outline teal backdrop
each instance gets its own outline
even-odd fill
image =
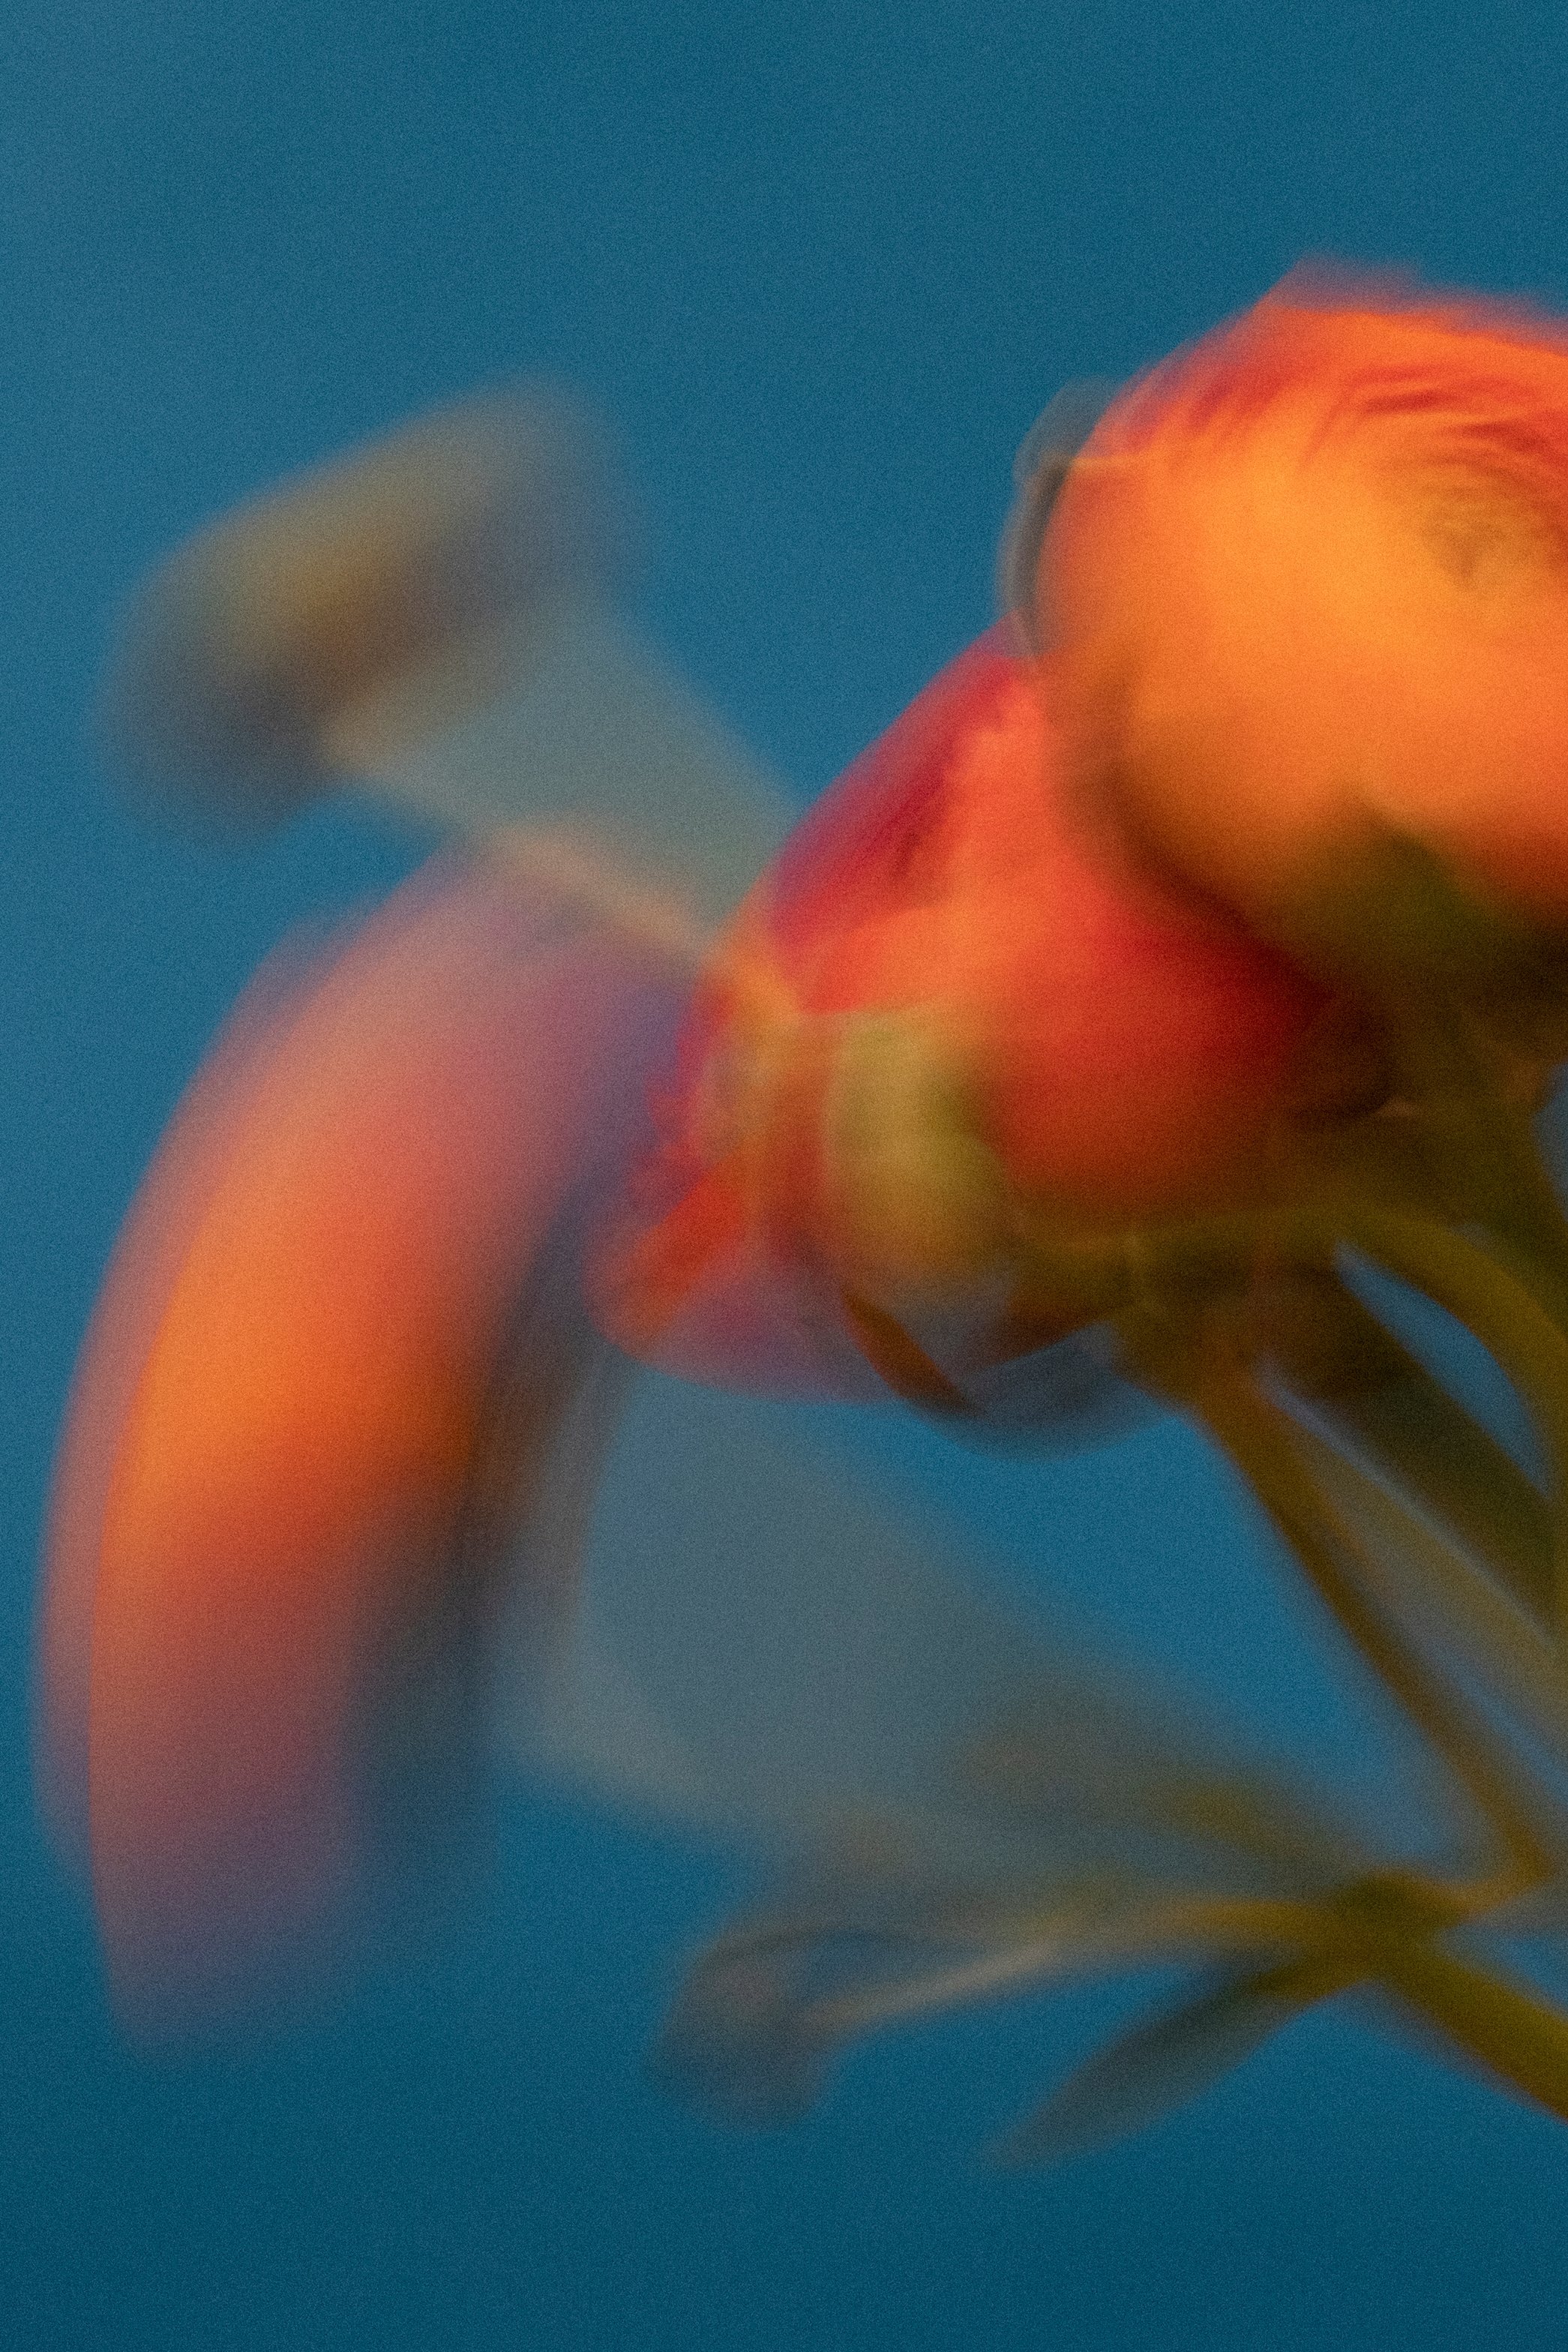
[[[422,844],[345,805],[243,854],[139,828],[94,758],[88,719],[110,614],[141,568],[199,520],[296,466],[478,383],[543,374],[580,387],[611,423],[640,502],[645,625],[807,800],[987,621],[1014,447],[1064,380],[1125,373],[1257,295],[1303,254],[1335,257],[1568,305],[1568,21],[1559,3],[1117,0],[6,0],[0,41],[0,2343],[16,2352],[482,2352],[528,2346],[577,2352],[1558,2352],[1568,2340],[1568,2137],[1340,2012],[1310,2018],[1191,2111],[1059,2174],[988,2172],[983,2142],[1118,2011],[1117,1990],[954,2021],[855,2053],[819,2116],[780,2137],[730,2135],[664,2101],[642,2060],[679,1960],[743,1890],[738,1864],[558,1804],[511,1804],[496,1883],[446,1941],[285,2031],[150,2058],[125,2050],[108,2021],[87,1917],[34,1823],[28,1767],[29,1641],[49,1458],[72,1361],[116,1226],[162,1123],[247,972],[289,926],[371,900],[413,864]],[[1179,1430],[1151,1423],[1109,1449],[1023,1464],[981,1461],[891,1421],[853,1442],[970,1528],[979,1553],[1022,1594],[1057,1592],[1113,1647],[1157,1661],[1271,1738],[1354,1759],[1361,1734],[1334,1700],[1311,1624],[1227,1484]]]

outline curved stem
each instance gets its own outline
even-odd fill
[[[1512,1382],[1536,1425],[1547,1462],[1552,1517],[1552,1617],[1560,1640],[1568,1633],[1568,1330],[1557,1315],[1553,1286],[1539,1286],[1479,1243],[1441,1223],[1350,1196],[1194,1222],[1138,1235],[1144,1304],[1123,1319],[1124,1328],[1146,1332],[1162,1315],[1186,1326],[1205,1297],[1242,1291],[1260,1266],[1326,1276],[1339,1250],[1352,1248],[1433,1301],[1470,1329]]]
[[[1203,1344],[1201,1335],[1186,1365],[1176,1370],[1175,1393],[1204,1425],[1243,1474],[1302,1567],[1312,1587],[1370,1666],[1470,1793],[1523,1875],[1518,1891],[1553,1874],[1558,1860],[1542,1831],[1527,1779],[1478,1711],[1429,1666],[1387,1616],[1372,1601],[1349,1568],[1358,1546],[1305,1467],[1293,1443],[1288,1418],[1259,1391],[1249,1373],[1228,1361],[1223,1349]]]
[[[1481,2063],[1487,2070],[1561,2120],[1568,2121],[1568,2018],[1533,1992],[1458,1956],[1429,1937],[1392,1940],[1376,1953],[1376,1977],[1401,2003],[1436,2026],[1448,2041]]]
[[[1535,1423],[1545,1455],[1552,1506],[1552,1621],[1560,1643],[1568,1633],[1568,1335],[1531,1286],[1473,1241],[1434,1222],[1365,1207],[1348,1211],[1341,1223],[1342,1240],[1434,1300],[1465,1324],[1508,1375]]]
[[[1265,1344],[1289,1391],[1343,1433],[1364,1462],[1385,1465],[1403,1491],[1540,1624],[1551,1627],[1553,1612],[1552,1514],[1539,1488],[1501,1446],[1336,1276],[1331,1275],[1290,1286],[1280,1308],[1268,1310]]]

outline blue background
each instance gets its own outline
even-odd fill
[[[28,1654],[40,1516],[67,1376],[115,1227],[162,1123],[247,971],[291,922],[383,890],[417,847],[362,812],[328,809],[260,851],[225,855],[137,830],[94,765],[84,726],[110,609],[141,567],[200,518],[299,463],[476,382],[546,372],[585,388],[614,423],[643,504],[647,625],[804,795],[818,789],[990,614],[992,562],[1016,443],[1064,379],[1127,371],[1256,295],[1304,252],[1409,265],[1429,278],[1568,301],[1568,24],[1558,0],[1515,7],[1039,0],[634,0],[569,6],[393,0],[9,0],[0,35],[0,1463],[5,1477],[0,1673],[0,2344],[193,2352],[554,2345],[620,2352],[834,2347],[1559,2347],[1568,2341],[1563,2218],[1568,2143],[1555,2127],[1333,2015],[1311,2019],[1202,2104],[1134,2143],[1047,2177],[988,2175],[975,2151],[1115,2010],[1104,1994],[956,2021],[856,2054],[821,2116],[779,2138],[732,2137],[664,2103],[639,2070],[677,1960],[737,1892],[727,1865],[562,1809],[517,1808],[495,1894],[446,1947],[277,2038],[154,2063],[125,2053],[106,2021],[87,1923],[33,1826],[26,1762]],[[965,1516],[1016,1575],[1067,1591],[1117,1646],[1160,1657],[1281,1738],[1339,1738],[1304,1622],[1224,1482],[1176,1429],[1038,1466],[979,1465],[920,1435],[870,1425],[862,1443]]]

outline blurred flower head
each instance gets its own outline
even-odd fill
[[[1261,1198],[1294,1126],[1376,1099],[1378,1059],[1356,1014],[1228,917],[1151,879],[1077,820],[1065,790],[1061,738],[1040,674],[997,630],[959,656],[820,803],[741,908],[698,991],[663,1107],[661,1148],[632,1181],[631,1211],[601,1268],[600,1312],[632,1351],[704,1378],[768,1381],[832,1347],[836,1302],[845,1290],[894,1309],[960,1297],[1008,1299],[1025,1220],[1062,1234],[1094,1234]],[[1036,1282],[1022,1341],[1039,1347],[1103,1311],[1089,1273],[1049,1297]]]
[[[1423,964],[1509,954],[1521,931],[1561,931],[1568,918],[1568,339],[1560,322],[1490,302],[1297,272],[1255,307],[1136,381],[1113,403],[1071,467],[1045,531],[1035,590],[1047,677],[1069,733],[1076,787],[1139,853],[1332,970],[1386,956]]]

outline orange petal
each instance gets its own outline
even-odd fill
[[[870,1279],[876,1294],[953,1297],[953,1286],[996,1286],[998,1166],[1015,1196],[1082,1229],[1179,1213],[1257,1195],[1316,1054],[1329,1003],[1322,989],[1230,919],[1141,875],[1083,823],[1066,783],[1058,730],[1038,672],[995,630],[957,658],[815,806],[738,912],[700,988],[683,1032],[675,1078],[658,1106],[660,1145],[633,1184],[628,1215],[598,1274],[601,1318],[622,1344],[671,1370],[776,1391],[841,1392],[849,1362],[838,1294]],[[1353,1023],[1345,1024],[1358,1086],[1365,1060]],[[1335,1096],[1313,1068],[1312,1108]]]
[[[408,887],[329,963],[253,993],[177,1117],[120,1240],[86,1347],[56,1482],[43,1636],[40,1744],[47,1805],[68,1841],[85,1840],[112,1989],[121,2012],[144,2022],[285,1980],[331,1954],[377,1894],[390,1831],[377,1801],[387,1741],[409,1740],[487,1598],[470,1550],[476,1496],[495,1475],[497,1391],[510,1382],[512,1475],[544,1444],[591,1344],[571,1279],[574,1246],[562,1221],[636,1129],[641,1071],[664,1041],[671,1015],[660,988],[631,952],[471,870]],[[542,1360],[532,1390],[507,1369],[524,1307]],[[413,1698],[411,1725],[387,1719]]]
[[[1394,834],[1434,854],[1474,897],[1559,926],[1568,916],[1568,334],[1563,323],[1475,300],[1396,298],[1388,288],[1288,281],[1254,309],[1166,362],[1113,403],[1071,467],[1043,541],[1039,598],[1051,677],[1073,735],[1076,781],[1148,853],[1279,935],[1291,935],[1293,914]]]

